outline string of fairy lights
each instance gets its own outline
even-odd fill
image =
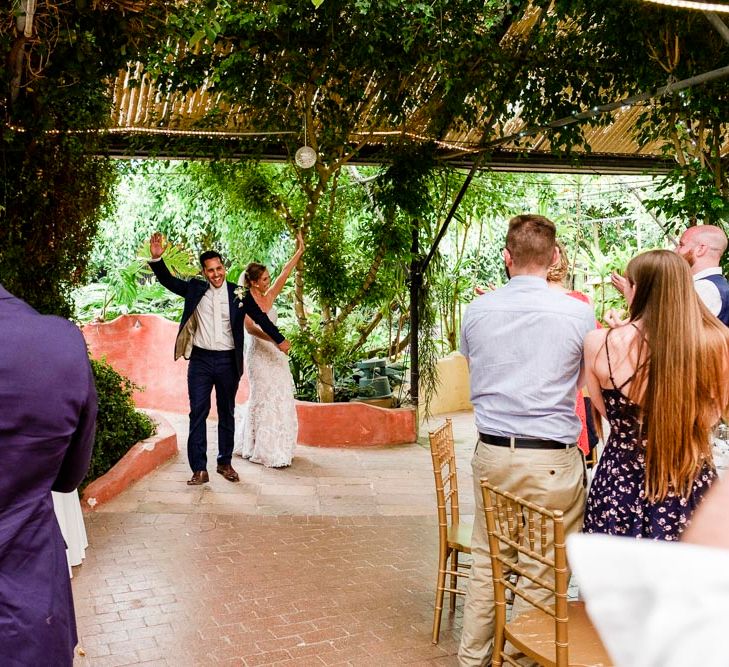
[[[729,2],[705,2],[698,0],[642,0],[645,2],[683,9],[688,9],[706,12],[720,12],[729,13]]]

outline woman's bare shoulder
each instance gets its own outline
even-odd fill
[[[593,349],[602,345],[606,339],[607,335],[610,330],[605,328],[595,329],[587,333],[584,342],[585,348]]]

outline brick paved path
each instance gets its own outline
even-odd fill
[[[90,545],[84,565],[75,569],[73,582],[81,648],[86,652],[74,665],[383,665],[454,665],[460,626],[460,611],[454,617],[444,614],[440,645],[430,644],[437,556],[437,535],[430,453],[423,445],[353,450],[298,447],[292,467],[273,471],[233,457],[242,482],[236,485],[211,472],[211,484],[187,488],[188,468],[184,453],[86,518]],[[474,429],[470,412],[453,414],[459,461],[459,479],[464,515],[474,512],[469,465]],[[186,440],[186,419],[170,414],[182,448]],[[209,458],[214,464],[215,432],[212,428]]]

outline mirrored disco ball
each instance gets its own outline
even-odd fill
[[[316,152],[309,146],[303,146],[296,151],[295,156],[295,162],[297,166],[303,169],[311,168],[316,163],[317,157]]]

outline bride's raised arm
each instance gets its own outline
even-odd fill
[[[267,296],[270,296],[272,301],[276,299],[282,290],[294,267],[305,250],[305,246],[301,232],[300,230],[297,235],[297,245],[295,253],[283,268],[281,272],[267,292]]]

